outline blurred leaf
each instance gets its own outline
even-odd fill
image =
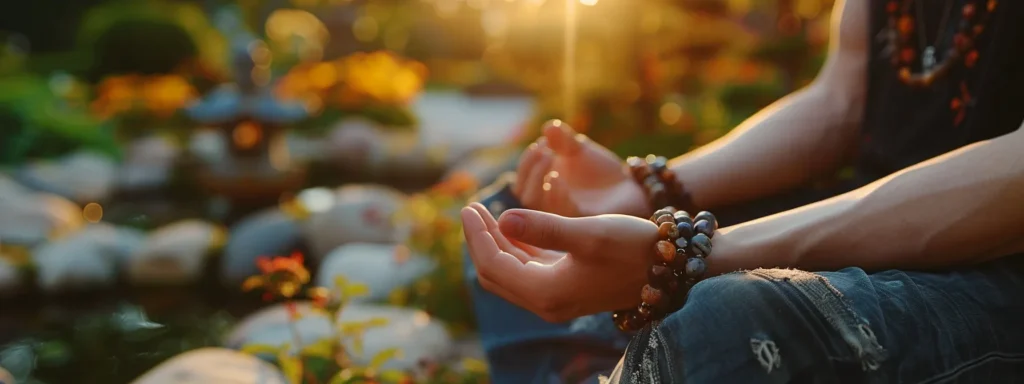
[[[324,358],[328,358],[332,357],[334,350],[335,340],[329,338],[318,340],[318,341],[303,348],[302,355],[319,357]]]
[[[360,283],[350,283],[345,285],[342,292],[343,296],[347,299],[358,297],[365,296],[369,294],[369,288],[366,284]]]
[[[301,379],[303,374],[302,369],[302,365],[300,357],[291,355],[287,352],[291,349],[291,345],[286,345],[277,355],[279,365],[283,374],[290,383],[302,383]]]
[[[362,381],[363,377],[361,371],[357,368],[347,368],[337,373],[337,374],[332,377],[328,384],[343,384],[356,383]]]
[[[364,351],[363,342],[361,335],[352,336],[352,345],[354,354],[359,356],[363,355]]]
[[[339,276],[335,276],[333,281],[334,283],[335,289],[342,290],[348,285],[347,280],[344,275],[337,275]]]
[[[396,348],[388,348],[377,353],[371,360],[368,367],[373,370],[377,370],[379,369],[390,360],[398,357],[401,355],[401,351]]]
[[[383,382],[392,383],[397,383],[402,381],[409,375],[399,370],[385,370],[380,373],[379,377]]]
[[[258,355],[265,354],[276,355],[283,349],[279,346],[270,345],[266,344],[246,344],[241,348],[241,352],[253,355]]]

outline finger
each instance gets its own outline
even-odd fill
[[[531,309],[530,304],[537,301],[531,299],[531,292],[541,292],[532,288],[539,284],[546,286],[554,282],[553,269],[546,265],[531,261],[524,264],[511,254],[501,251],[494,239],[486,229],[486,225],[482,217],[475,209],[467,207],[461,211],[464,228],[464,232],[474,264],[481,279],[489,282],[502,297],[524,304],[526,308]]]
[[[558,210],[550,212],[569,217],[580,217],[579,210],[576,204],[571,198],[568,186],[564,178],[556,172],[551,172],[547,178],[546,183],[543,187],[545,191],[542,203],[544,207],[558,207]]]
[[[559,120],[552,120],[545,124],[543,132],[544,136],[547,140],[551,149],[560,155],[567,156],[572,156],[578,153],[582,148],[582,144],[577,138],[577,133],[567,124]],[[578,135],[584,137],[583,135]]]
[[[540,145],[535,142],[528,147],[521,156],[518,164],[515,183],[513,185],[513,191],[514,195],[520,198],[522,197],[523,188],[528,179],[529,173],[533,166],[540,158]]]
[[[545,148],[540,150],[540,159],[534,164],[527,177],[529,179],[524,183],[522,194],[520,197],[524,206],[535,209],[541,207],[540,203],[544,192],[543,188],[544,180],[544,176],[549,172],[554,159],[554,155],[550,149]]]
[[[498,221],[501,232],[510,238],[545,249],[558,250],[573,253],[589,253],[592,248],[594,240],[600,237],[598,222],[590,218],[569,218],[544,212],[520,209],[513,209],[503,213]]]
[[[524,243],[512,241],[501,233],[497,222],[482,204],[476,203],[469,205],[480,214],[484,221],[488,231],[495,240],[498,246],[498,248],[516,257],[520,262],[525,263],[532,261],[538,261],[546,264],[553,263],[563,256],[557,252],[541,249]]]

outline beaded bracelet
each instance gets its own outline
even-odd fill
[[[658,320],[682,307],[690,288],[703,278],[707,269],[705,259],[710,255],[712,248],[711,240],[718,227],[717,221],[712,213],[704,211],[691,218],[686,211],[680,211],[671,206],[655,211],[650,220],[658,226],[659,239],[654,248],[655,262],[648,271],[649,282],[641,291],[641,303],[637,308],[612,312],[613,322],[622,331],[635,331],[652,321]]]
[[[670,206],[682,209],[692,209],[693,205],[691,197],[673,171],[667,167],[667,158],[659,156],[649,155],[644,159],[635,156],[627,158],[626,163],[635,181],[644,187],[652,207],[659,207]]]

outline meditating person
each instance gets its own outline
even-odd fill
[[[1024,130],[1024,2],[1003,0],[853,0],[836,2],[829,57],[814,82],[756,114],[723,138],[671,161],[655,156],[623,160],[559,122],[548,123],[541,138],[523,153],[515,179],[461,211],[481,332],[496,383],[570,382],[609,374],[612,382],[634,383],[945,382],[1002,382],[1024,380]],[[852,164],[855,176],[821,187],[818,181]]]

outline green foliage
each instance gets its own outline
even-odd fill
[[[18,164],[30,159],[57,157],[76,150],[90,150],[102,153],[116,158],[120,156],[120,150],[110,127],[90,115],[83,109],[58,98],[51,90],[48,83],[41,78],[28,75],[18,75],[0,79],[0,130],[0,165]]]
[[[218,314],[211,316],[174,316],[155,323],[138,307],[124,305],[113,313],[89,315],[76,318],[73,322],[49,327],[47,331],[22,338],[0,348],[0,365],[11,371],[19,383],[61,384],[66,383],[127,383],[169,358],[192,349],[219,345],[232,320],[228,315]]]

